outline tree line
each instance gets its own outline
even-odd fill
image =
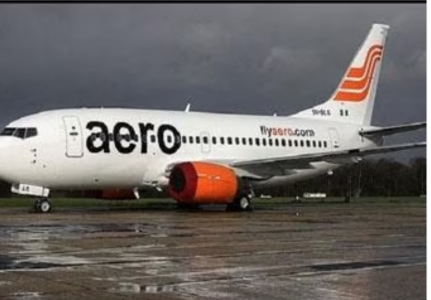
[[[389,197],[404,196],[417,196],[426,194],[426,157],[417,157],[412,159],[407,163],[402,163],[392,159],[384,158],[374,160],[368,159],[356,164],[345,166],[335,170],[332,175],[324,175],[311,179],[299,182],[294,184],[256,190],[257,196],[263,195],[270,195],[273,197],[289,197],[302,196],[305,192],[314,193],[318,192],[327,194],[327,196],[343,197],[348,196],[385,196]],[[10,184],[0,181],[0,198],[12,196],[10,189]],[[167,196],[154,191],[148,191],[142,195],[145,197],[156,197]],[[76,196],[82,194],[66,191],[55,195],[72,196]]]
[[[263,189],[259,192],[273,196],[286,196],[290,197],[301,196],[305,193],[326,193],[327,196],[340,197],[352,196],[354,197],[383,196],[387,197],[408,196],[418,196],[426,194],[426,157],[416,157],[405,163],[386,158],[376,159],[367,159],[359,163],[345,166],[335,170],[332,175],[324,175],[290,185],[278,187]]]

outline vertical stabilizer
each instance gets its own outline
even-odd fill
[[[378,24],[373,25],[367,36],[354,57],[338,86],[329,100],[324,103],[307,110],[303,111],[293,116],[300,117],[339,121],[366,125],[370,125],[372,116],[376,93],[384,51],[385,42],[389,27],[388,25]]]

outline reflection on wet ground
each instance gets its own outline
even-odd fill
[[[217,211],[185,212],[159,210],[103,212],[58,210],[50,215],[28,214],[25,210],[0,209],[0,299],[120,299],[126,298],[167,299],[377,299],[425,299],[426,257],[425,204],[397,204],[384,205],[317,205],[300,207],[300,214],[297,207],[282,206],[278,209],[258,210],[252,213],[228,213]]]

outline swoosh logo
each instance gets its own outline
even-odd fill
[[[377,64],[382,58],[383,46],[379,45],[374,45],[368,50],[366,58],[362,66],[360,67],[351,67],[343,80],[341,85],[334,98],[334,100],[339,101],[346,101],[359,102],[365,100],[369,94],[372,80]]]

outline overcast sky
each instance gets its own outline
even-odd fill
[[[0,4],[0,127],[16,118],[47,109],[88,106],[122,106],[142,108],[182,110],[191,101],[192,110],[220,112],[287,115],[325,101],[335,88],[354,54],[373,23],[385,23],[391,26],[385,52],[373,120],[374,125],[389,125],[426,119],[426,4],[217,4]],[[390,140],[401,143],[413,139],[425,139],[425,133],[421,132]],[[408,155],[425,154],[424,150],[415,150]]]

